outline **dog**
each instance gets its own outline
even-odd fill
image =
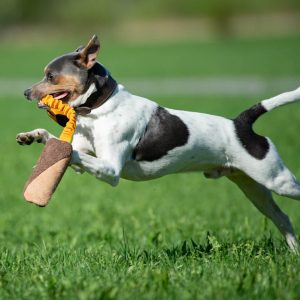
[[[74,51],[54,59],[44,69],[45,77],[23,93],[28,100],[40,100],[46,95],[50,94],[75,108],[77,115],[77,125],[72,144],[74,150],[70,164],[77,172],[87,172],[112,186],[116,186],[121,178],[136,181],[150,180],[169,174],[181,172],[203,172],[205,177],[215,179],[224,176],[237,185],[258,210],[271,220],[283,235],[290,249],[294,252],[298,252],[299,246],[291,223],[287,215],[283,213],[272,198],[272,192],[294,199],[300,200],[300,184],[284,164],[271,140],[254,132],[252,126],[260,116],[280,106],[300,100],[300,88],[262,101],[243,112],[233,120],[218,116],[200,113],[175,110],[162,107],[150,100],[132,94],[115,81],[107,69],[96,60],[100,45],[97,36],[93,36],[86,46],[80,47]],[[20,145],[28,145],[35,141],[45,144],[53,135],[44,129],[36,129],[30,132],[20,133],[15,138]],[[67,122],[62,117],[59,123]]]

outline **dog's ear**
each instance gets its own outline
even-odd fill
[[[91,39],[86,46],[82,47],[80,47],[75,51],[78,52],[78,57],[76,61],[80,66],[84,68],[89,69],[93,67],[96,61],[97,55],[99,51],[100,47],[100,44],[97,36],[95,34]]]
[[[76,48],[75,52],[79,52],[84,49],[84,46],[80,45],[82,46],[80,46],[77,48]]]

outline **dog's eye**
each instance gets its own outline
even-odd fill
[[[51,73],[49,73],[46,75],[47,81],[51,82],[52,80],[53,82],[54,77],[55,76]]]

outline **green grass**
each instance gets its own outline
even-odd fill
[[[31,103],[21,99],[0,97],[1,140],[0,147],[1,162],[0,173],[0,299],[236,299],[298,299],[300,294],[300,262],[298,257],[290,253],[275,227],[257,211],[235,186],[225,179],[214,181],[206,180],[201,173],[173,175],[147,182],[136,183],[123,180],[117,188],[112,188],[88,175],[76,175],[72,170],[68,170],[49,205],[42,209],[26,203],[22,198],[22,188],[43,147],[37,144],[29,147],[20,147],[14,140],[16,133],[38,127],[45,127],[56,134],[61,130]],[[271,137],[288,166],[300,178],[299,105],[294,104],[270,113],[257,122],[256,130]],[[199,111],[233,117],[247,107],[256,102],[257,98],[191,97],[183,100],[175,96],[159,99],[160,104],[174,108]],[[268,43],[237,41],[231,43],[232,50],[240,58],[251,51],[239,44],[255,44],[258,52],[261,46],[269,63],[257,61],[244,62],[256,75],[269,75],[269,71],[264,74],[262,65],[271,65],[271,56],[273,60],[273,68],[285,75],[300,74],[296,66],[292,69],[292,61],[297,59],[298,39],[292,39],[287,43],[279,43],[291,57],[284,57],[284,63],[278,63],[272,41],[267,52]],[[148,61],[138,60],[152,51],[142,46],[137,61],[122,68],[116,63],[128,56],[134,57],[133,53],[126,53],[132,46],[124,45],[120,54],[114,48],[107,60],[113,62],[115,77],[127,75],[152,76],[153,61],[158,61],[157,68],[160,76],[171,76],[172,72],[165,69],[158,54]],[[10,69],[10,77],[28,76],[35,77],[42,61],[47,61],[47,55],[56,52],[56,48],[52,48],[38,58],[33,54],[16,74]],[[300,232],[299,205],[296,201],[276,197],[277,202],[290,216],[298,233]],[[185,45],[178,45],[191,66],[197,59],[196,43]],[[229,65],[224,54],[217,54],[217,49],[213,52],[207,51],[206,66],[213,57],[218,57],[224,66]],[[17,62],[21,61],[21,51],[15,49],[6,53],[7,61],[13,56]],[[239,65],[228,70],[228,74],[248,73]],[[2,77],[9,68],[6,62],[1,70]],[[177,61],[169,62],[172,71],[176,70]],[[156,45],[160,49],[165,49],[165,57],[168,49],[167,45]],[[217,69],[214,74],[226,75],[226,71]],[[198,75],[210,75],[208,71],[199,70]],[[191,67],[191,76],[197,69]],[[257,95],[259,99],[268,95]],[[226,42],[219,47],[226,48]],[[170,45],[169,52],[175,51]],[[187,68],[184,73],[189,76]]]

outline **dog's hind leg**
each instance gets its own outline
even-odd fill
[[[268,143],[270,148],[265,158],[261,159],[256,159],[250,156],[242,155],[237,159],[238,163],[235,164],[235,168],[243,172],[253,179],[253,180],[267,188],[267,189],[276,193],[279,195],[298,200],[300,200],[300,184],[293,173],[286,167],[283,161],[279,155],[273,143],[268,138]]]
[[[268,183],[268,188],[273,191],[279,195],[287,197],[292,199],[299,200],[300,200],[300,184],[297,180],[295,176],[287,169],[280,174],[275,178],[273,179],[271,183]]]
[[[228,179],[238,185],[245,195],[256,207],[256,208],[273,222],[285,238],[286,241],[290,249],[294,252],[298,252],[299,246],[291,223],[288,216],[284,214],[274,201],[271,193],[267,188],[258,183],[248,176],[241,172],[238,173],[227,175]]]

